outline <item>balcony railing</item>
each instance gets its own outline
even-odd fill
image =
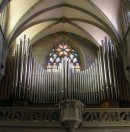
[[[57,127],[61,127],[60,122],[60,109],[58,108],[23,108],[19,107],[15,108],[16,107],[10,107],[12,108],[7,107],[3,108],[4,107],[0,108],[0,126],[25,126],[27,127],[32,126],[37,127],[42,126]],[[82,118],[83,122],[82,123],[82,127],[119,127],[117,126],[124,127],[130,127],[130,108],[126,109],[128,108],[84,108],[82,111]]]

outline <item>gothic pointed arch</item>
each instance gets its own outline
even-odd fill
[[[71,68],[72,68],[78,71],[80,70],[79,58],[77,54],[73,48],[65,42],[60,42],[58,45],[53,48],[48,57],[47,64],[47,70],[50,71],[57,71],[60,67],[63,59],[65,58],[69,61],[70,67]]]

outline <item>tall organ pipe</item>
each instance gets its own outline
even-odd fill
[[[117,72],[116,65],[115,61],[116,63],[116,54],[114,48],[114,47],[115,46],[111,45],[111,41],[109,41],[109,43],[111,46],[111,55],[110,53],[111,57],[113,70],[113,74],[114,84],[115,98],[118,99],[119,97],[119,92],[118,79]]]
[[[8,75],[5,80],[7,83],[7,84],[3,84],[6,83],[4,82],[1,83],[2,89],[0,95],[6,98],[8,92],[8,81],[13,88],[12,97],[14,99],[27,99],[34,103],[57,103],[63,99],[74,99],[81,100],[86,103],[91,104],[96,104],[101,102],[105,100],[114,99],[118,99],[119,92],[118,85],[116,66],[115,60],[116,58],[115,54],[114,47],[111,42],[106,39],[102,42],[102,46],[103,47],[99,46],[98,59],[93,63],[91,67],[84,71],[77,71],[70,69],[69,64],[67,60],[63,60],[61,67],[57,72],[44,70],[42,66],[38,64],[32,56],[32,47],[33,46],[29,45],[29,40],[26,40],[26,39],[25,35],[24,38],[20,40],[20,45],[17,45],[15,52],[14,63],[14,69],[12,85]],[[4,94],[3,87],[5,87],[5,92]]]
[[[106,99],[109,100],[110,96],[111,96],[109,90],[110,85],[108,84],[110,84],[109,79],[108,72],[108,68],[106,56],[106,48],[104,43],[102,40],[102,48],[103,62],[104,73],[105,81],[104,87],[106,94]]]
[[[27,44],[29,44],[28,40],[26,41],[25,39],[24,46],[25,47],[23,52],[24,52],[23,60],[24,58],[23,63],[23,70],[22,83],[22,88],[23,94],[22,95],[22,99],[26,98],[26,93],[27,89],[26,85],[28,78],[28,64],[29,66],[28,61],[28,57],[29,49],[29,45]]]
[[[101,95],[102,95],[101,91],[100,87],[101,89],[101,85],[99,75],[99,67],[97,59],[95,61],[95,72],[96,76],[97,88],[98,102],[101,102]]]

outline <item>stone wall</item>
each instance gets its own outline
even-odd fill
[[[98,47],[93,44],[89,41],[84,38],[80,37],[76,35],[64,32],[60,32],[62,33],[58,33],[52,34],[43,39],[39,41],[35,44],[33,46],[33,55],[36,60],[40,63],[42,63],[45,68],[47,64],[47,58],[49,54],[55,46],[59,44],[61,40],[65,42],[73,48],[78,55],[79,56],[80,64],[82,69],[87,69],[94,61],[97,56]]]

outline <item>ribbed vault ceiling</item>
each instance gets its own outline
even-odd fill
[[[10,13],[8,31],[7,35],[8,41],[9,46],[13,40],[20,37],[24,34],[31,39],[31,43],[33,44],[39,40],[49,35],[50,34],[63,31],[73,33],[83,37],[87,39],[93,43],[97,45],[101,45],[101,40],[106,36],[112,39],[118,44],[122,38],[120,18],[119,13],[120,15],[120,0],[25,0],[12,0],[10,3]]]

